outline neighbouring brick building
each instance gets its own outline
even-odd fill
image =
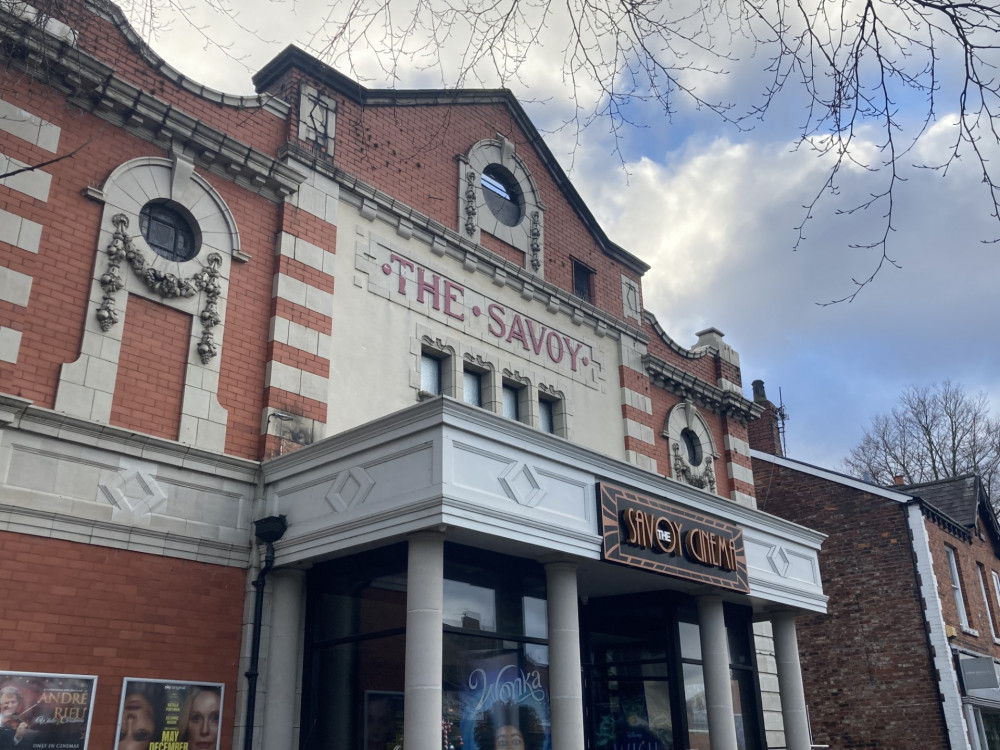
[[[809,746],[794,620],[826,609],[817,561],[822,535],[757,510],[747,428],[762,410],[743,396],[738,356],[714,327],[700,332],[691,348],[678,345],[642,305],[643,262],[609,240],[509,91],[371,91],[291,47],[255,75],[257,97],[229,97],[186,79],[153,53],[106,0],[77,0],[38,11],[25,4],[0,4],[0,544],[4,606],[0,621],[0,743],[19,732],[38,747],[173,749],[180,746],[375,750],[485,747],[515,731],[545,750],[690,747],[705,750]]]
[[[798,627],[805,693],[815,743],[833,748],[942,748],[982,750],[1000,748],[1000,620],[1000,533],[994,511],[977,477],[971,476],[915,485],[877,486],[782,456],[775,427],[775,406],[766,399],[762,383],[754,381],[755,397],[766,413],[750,437],[758,508],[828,534],[819,559],[829,603],[827,613],[799,618]]]

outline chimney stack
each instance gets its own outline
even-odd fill
[[[905,483],[904,476],[901,474],[896,474],[894,477],[894,486],[903,486]]]
[[[778,456],[783,456],[778,409],[767,397],[763,380],[757,379],[752,382],[753,399],[755,403],[764,407],[764,411],[761,417],[748,425],[749,444],[752,449]]]

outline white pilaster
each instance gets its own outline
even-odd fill
[[[404,734],[408,750],[441,750],[443,630],[443,613],[444,535],[436,532],[420,532],[410,537],[408,555],[406,635],[404,691]]]
[[[737,742],[731,685],[728,645],[722,598],[711,596],[698,598],[698,606],[705,689],[711,750],[736,750]]]
[[[300,639],[303,631],[302,608],[304,593],[304,572],[299,569],[274,570],[267,579],[271,594],[270,635],[268,643],[265,698],[262,702],[264,710],[261,738],[261,747],[273,750],[292,750],[299,746],[294,732],[298,726],[296,700],[299,689],[299,666],[301,662]]]
[[[546,564],[548,622],[549,630],[549,680],[552,738],[552,750],[577,750],[584,747],[583,697],[582,690],[576,565],[569,562],[559,561]]]
[[[779,613],[772,617],[775,653],[785,735],[786,750],[809,750],[811,744],[797,643],[794,615],[790,613]]]

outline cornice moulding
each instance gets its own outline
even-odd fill
[[[297,191],[305,176],[267,155],[229,136],[118,76],[112,68],[86,52],[57,40],[6,12],[0,11],[0,37],[3,41],[2,53],[9,64],[63,92],[71,104],[164,149],[180,148],[190,153],[198,166],[233,181],[277,203]]]
[[[758,418],[763,414],[763,407],[730,390],[726,390],[710,384],[650,354],[645,354],[642,359],[643,367],[654,385],[700,406],[714,413],[725,416],[735,416],[745,423]]]

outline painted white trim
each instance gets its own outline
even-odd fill
[[[905,504],[914,501],[913,496],[871,484],[863,481],[802,462],[751,449],[750,454],[751,458],[768,462],[838,484],[901,503]]]
[[[907,510],[907,520],[913,542],[913,547],[920,587],[921,597],[925,604],[924,616],[928,626],[928,635],[934,655],[934,663],[938,676],[938,688],[943,700],[942,708],[952,750],[970,749],[967,730],[963,714],[961,695],[952,659],[952,652],[945,631],[945,622],[938,593],[938,584],[933,565],[933,559],[924,519],[920,506],[914,503]]]

